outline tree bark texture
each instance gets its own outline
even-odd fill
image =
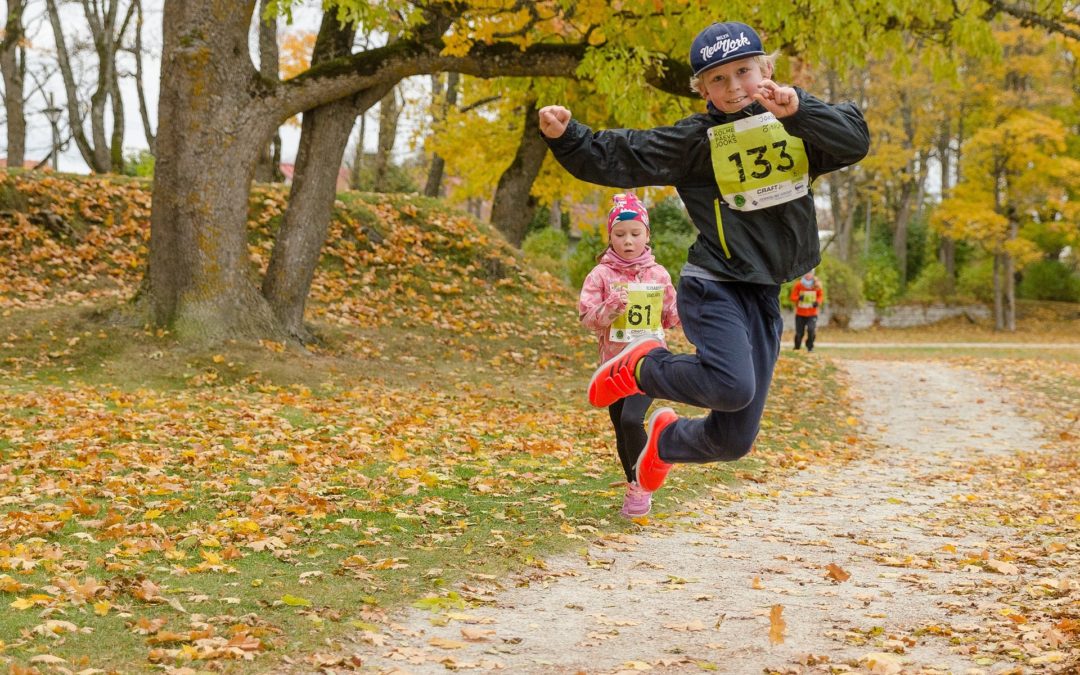
[[[491,222],[514,246],[521,247],[536,208],[536,202],[529,192],[540,170],[548,146],[540,135],[536,101],[530,101],[524,112],[522,137],[512,163],[500,177],[493,200]]]
[[[8,0],[4,37],[0,45],[0,68],[4,82],[7,135],[7,167],[22,168],[25,158],[26,124],[24,104],[25,58],[23,14],[26,0]]]
[[[148,298],[151,317],[157,325],[171,325],[183,339],[215,341],[234,334],[281,336],[268,305],[256,288],[246,242],[247,202],[256,157],[275,127],[274,115],[258,103],[265,91],[248,55],[247,30],[255,0],[205,0],[201,2],[165,3],[162,71],[150,241]]]

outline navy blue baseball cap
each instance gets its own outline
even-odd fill
[[[761,40],[753,28],[741,22],[723,22],[713,24],[701,31],[693,40],[690,50],[690,65],[695,76],[711,68],[736,60],[752,56],[765,54]]]

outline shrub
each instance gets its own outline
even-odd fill
[[[128,176],[143,177],[153,177],[155,165],[155,157],[148,150],[142,149],[127,155],[124,159],[123,174]]]
[[[899,295],[901,290],[901,278],[896,266],[891,257],[882,255],[871,256],[867,263],[865,272],[863,276],[863,295],[865,299],[875,303],[878,308],[885,308],[891,306]]]
[[[668,236],[678,234],[692,237],[696,234],[696,230],[689,218],[680,200],[675,197],[667,197],[656,204],[649,210],[651,230],[654,236],[659,235]]]
[[[825,255],[816,272],[823,286],[825,305],[829,308],[830,320],[842,327],[847,326],[854,311],[863,305],[863,294],[862,281],[851,267],[843,261],[830,255]],[[786,291],[790,294],[790,284]]]
[[[1029,265],[1024,269],[1022,279],[1017,289],[1017,293],[1020,298],[1036,300],[1048,300],[1072,302],[1080,302],[1080,277],[1068,266],[1056,260],[1045,260]]]
[[[689,246],[694,242],[694,235],[677,231],[654,230],[651,239],[651,244],[656,261],[667,269],[672,279],[672,284],[677,286],[682,268],[686,261]]]
[[[924,303],[941,302],[947,302],[954,294],[954,284],[943,264],[935,261],[923,267],[918,276],[909,286],[907,293],[907,297],[915,301]]]
[[[566,260],[569,241],[566,234],[561,231],[549,227],[527,235],[522,245],[522,249],[525,259],[536,268],[546,271],[565,281],[567,277],[567,267]]]
[[[967,265],[960,269],[958,276],[957,287],[958,291],[962,296],[972,298],[987,303],[993,303],[993,259],[986,258]]]
[[[607,245],[599,233],[594,231],[584,233],[569,256],[567,264],[569,279],[571,287],[577,290],[581,288],[586,277],[596,264],[597,258]]]

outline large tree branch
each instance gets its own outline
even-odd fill
[[[1039,26],[1053,33],[1059,34],[1072,39],[1080,41],[1080,29],[1071,27],[1075,26],[1080,27],[1080,17],[1073,17],[1066,15],[1055,17],[1043,15],[1036,11],[1018,5],[997,0],[986,0],[993,13],[1001,12],[1017,18],[1025,25]]]
[[[573,77],[588,48],[586,44],[538,44],[522,49],[517,45],[503,43],[477,44],[464,56],[444,55],[441,40],[416,41],[407,39],[314,66],[300,75],[281,83],[272,105],[277,119],[284,120],[303,111],[347,97],[388,80],[398,81],[411,76],[445,72],[455,72],[482,78],[507,77]],[[692,96],[689,87],[690,70],[688,64],[666,57],[645,76],[649,84],[663,91],[682,96]]]

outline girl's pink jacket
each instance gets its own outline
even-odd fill
[[[602,256],[598,264],[585,279],[580,295],[578,307],[581,324],[595,333],[599,341],[600,363],[619,353],[628,344],[623,342],[612,342],[609,338],[609,327],[622,312],[617,306],[617,300],[613,290],[616,284],[629,282],[661,284],[665,287],[661,324],[666,330],[680,324],[676,307],[676,293],[667,270],[656,262],[651,252],[647,252],[639,262],[629,263],[621,258],[609,248]]]

